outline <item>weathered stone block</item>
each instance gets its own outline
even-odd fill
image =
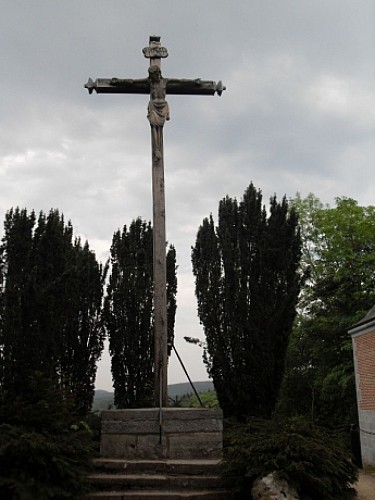
[[[159,423],[155,420],[139,420],[135,421],[133,420],[127,421],[126,419],[122,421],[117,419],[112,421],[110,420],[106,421],[102,421],[101,432],[107,434],[137,434],[141,433],[146,434],[154,434],[159,433]]]
[[[164,422],[163,429],[167,434],[172,433],[177,434],[182,433],[213,432],[218,432],[222,431],[219,424],[215,421],[210,419],[206,419],[184,420],[186,421],[169,419]]]
[[[178,458],[182,459],[197,458],[222,458],[222,410],[179,408],[163,408],[160,428],[160,409],[151,409],[118,410],[102,412],[101,453],[103,457],[109,457],[133,459]]]
[[[168,457],[175,459],[200,459],[209,458],[213,459],[222,457],[222,432],[195,432],[197,433],[179,434],[168,435]]]
[[[110,435],[102,436],[100,448],[100,452],[103,457],[121,458],[125,456],[128,458],[136,458],[137,439],[136,435],[129,435],[123,434],[119,435]]]
[[[138,435],[137,442],[137,458],[146,459],[153,458],[151,459],[166,458],[167,454],[167,445],[165,436],[147,434],[148,435]]]

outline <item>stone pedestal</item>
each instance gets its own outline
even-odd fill
[[[163,408],[160,415],[160,410],[158,408],[102,411],[101,436],[101,457],[128,459],[177,459],[181,460],[200,459],[222,459],[222,440],[223,420],[222,411],[217,409],[173,408]]]

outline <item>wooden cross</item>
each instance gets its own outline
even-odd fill
[[[85,86],[91,95],[94,89],[97,93],[115,93],[150,94],[147,117],[151,127],[152,163],[153,221],[153,260],[154,304],[154,386],[155,406],[166,407],[168,403],[167,382],[168,348],[166,291],[166,243],[165,220],[164,169],[163,134],[164,121],[169,120],[169,106],[165,99],[166,94],[180,95],[184,94],[193,95],[221,95],[225,88],[220,81],[216,84],[212,81],[163,78],[161,74],[161,59],[168,56],[167,49],[161,46],[160,36],[150,36],[149,46],[143,49],[144,56],[150,59],[149,78],[137,79],[100,78],[94,81],[90,78]]]

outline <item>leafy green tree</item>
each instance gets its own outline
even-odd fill
[[[296,312],[296,304],[300,288],[300,278],[297,271],[300,257],[300,241],[297,217],[294,210],[289,210],[285,196],[280,204],[275,197],[271,197],[269,215],[262,203],[262,193],[250,184],[241,201],[227,197],[220,202],[218,226],[215,228],[212,216],[203,220],[198,232],[195,246],[192,250],[193,271],[196,279],[196,293],[200,320],[204,327],[207,343],[204,358],[209,374],[213,379],[219,402],[226,416],[271,415],[276,402],[284,369],[284,362],[288,340]]]
[[[153,288],[153,240],[151,223],[147,223],[138,218],[130,224],[129,228],[125,227],[114,234],[111,249],[111,257],[112,269],[108,286],[105,307],[106,324],[109,336],[115,405],[119,408],[146,406],[151,404],[153,399]],[[172,346],[176,305],[177,282],[176,277],[176,255],[175,250],[172,245],[167,254],[167,306],[168,320],[169,352]]]
[[[2,369],[0,373],[0,388],[10,394],[22,394],[25,386],[25,380],[36,371],[40,371],[58,386],[71,392],[77,409],[86,413],[92,406],[97,362],[103,349],[104,333],[102,314],[103,283],[106,272],[97,262],[87,243],[83,247],[79,239],[73,240],[73,229],[70,223],[65,225],[63,216],[56,210],[51,210],[47,217],[42,211],[37,221],[34,212],[29,215],[25,209],[17,209],[7,212],[4,226],[5,232],[0,249],[1,275],[0,353]]]
[[[346,425],[356,421],[356,406],[352,347],[348,329],[366,314],[375,302],[375,207],[360,207],[355,200],[346,198],[336,198],[336,208],[323,207],[316,198],[314,204],[308,205],[308,201],[314,198],[311,194],[306,201],[297,198],[295,205],[309,208],[305,212],[301,211],[302,229],[304,221],[309,220],[310,231],[303,233],[304,249],[302,261],[310,267],[310,277],[302,292],[302,299],[300,311],[291,340],[280,408],[289,413],[309,414],[311,418],[327,425]],[[306,248],[310,249],[308,254]]]

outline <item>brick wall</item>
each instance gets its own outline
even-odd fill
[[[362,459],[363,464],[375,466],[375,305],[367,316],[358,324],[353,327],[349,332],[352,337],[356,384],[359,421]]]
[[[358,405],[360,410],[368,410],[375,411],[375,331],[371,331],[355,337],[353,339],[357,374],[357,383]]]

